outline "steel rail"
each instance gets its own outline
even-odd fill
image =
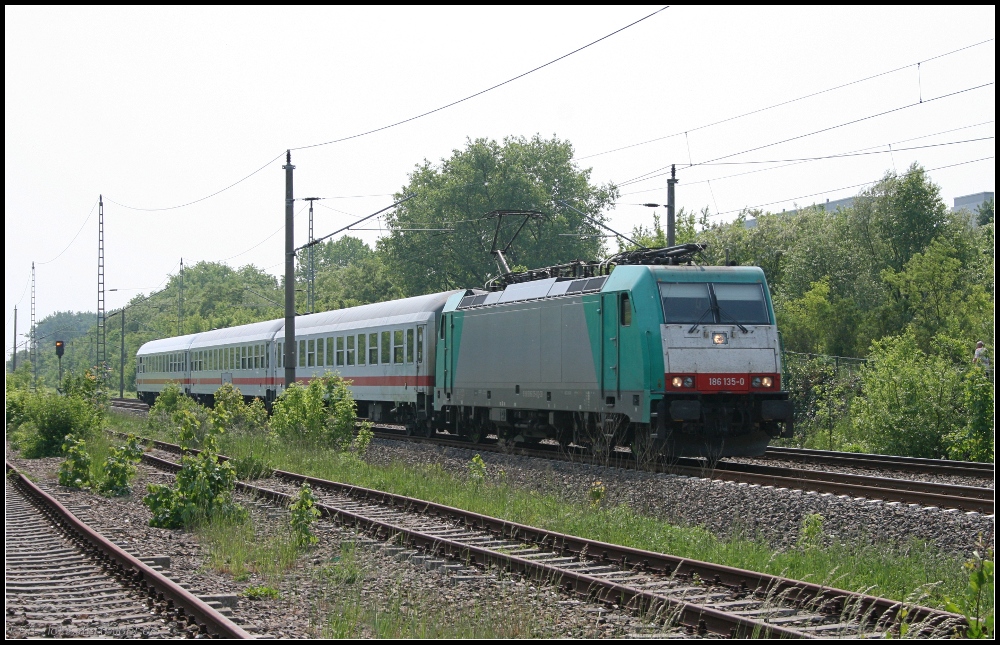
[[[692,459],[679,459],[672,462],[662,462],[656,465],[656,471],[696,478],[714,479],[796,490],[812,490],[823,493],[945,508],[951,508],[988,514],[994,513],[994,491],[990,489],[866,476],[835,472],[772,467],[720,461],[712,469],[707,463]],[[605,458],[582,454],[569,455],[553,446],[547,450],[539,447],[527,448],[502,449],[496,444],[473,444],[466,441],[437,437],[431,438],[407,436],[401,433],[376,429],[375,434],[381,438],[433,444],[472,450],[507,452],[518,455],[636,469],[636,464],[629,453],[616,453]]]
[[[944,460],[861,453],[855,453],[784,447],[768,446],[764,456],[788,460],[836,465],[872,468],[882,468],[928,474],[943,474],[994,479],[995,463],[990,463]]]
[[[275,469],[273,476],[298,484],[309,483],[313,488],[331,491],[351,499],[449,520],[499,537],[532,545],[541,545],[563,555],[592,559],[628,570],[709,580],[721,585],[753,594],[765,591],[767,596],[786,599],[798,608],[838,615],[849,606],[866,621],[884,629],[902,615],[913,624],[922,624],[924,629],[947,626],[962,631],[965,618],[947,612],[771,575],[572,536],[423,500]],[[408,528],[326,504],[316,504],[322,514],[344,524],[357,527],[385,539],[401,536],[406,544],[433,553],[483,566],[495,565],[561,582],[565,589],[602,601],[618,603],[638,611],[665,609],[676,614],[682,624],[700,631],[707,630],[732,637],[762,636],[803,638],[810,634],[663,595],[602,578]],[[286,506],[293,501],[292,495],[240,482],[237,489]],[[154,467],[177,472],[179,464],[147,454],[143,458]],[[178,445],[155,442],[159,449],[182,452]],[[859,623],[859,630],[868,628]]]
[[[14,466],[5,460],[7,479],[27,496],[48,512],[49,516],[60,525],[61,529],[73,539],[85,543],[115,570],[119,577],[127,579],[129,584],[145,589],[150,596],[161,599],[174,607],[180,614],[194,620],[203,631],[219,637],[244,639],[253,638],[250,634],[182,587],[119,547],[76,517],[58,501],[20,473]]]

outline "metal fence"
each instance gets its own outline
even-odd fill
[[[795,436],[789,442],[793,445],[832,449],[841,448],[839,438],[845,435],[846,425],[850,423],[850,407],[853,400],[861,391],[861,369],[868,359],[784,351],[783,356],[783,389],[789,391],[794,410]]]

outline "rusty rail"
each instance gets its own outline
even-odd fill
[[[21,474],[14,466],[5,461],[8,480],[48,513],[64,532],[96,553],[98,558],[107,562],[121,578],[127,579],[128,583],[146,590],[148,594],[172,605],[180,614],[194,620],[204,631],[218,637],[246,639],[253,637],[237,625],[182,587],[123,550],[79,519],[58,501]]]

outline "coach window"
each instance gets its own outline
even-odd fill
[[[370,333],[368,336],[369,345],[368,356],[368,365],[378,365],[378,333]]]
[[[628,294],[623,293],[620,297],[620,317],[619,317],[622,326],[631,326],[632,312],[630,304],[630,300]]]
[[[339,335],[336,339],[336,366],[340,367],[344,365],[344,354],[345,350],[344,343],[344,337]]]
[[[380,362],[383,364],[390,364],[392,351],[391,350],[392,335],[390,331],[381,331]]]
[[[414,329],[410,328],[406,330],[406,362],[412,364],[414,361]]]
[[[263,346],[258,344],[259,345],[254,345],[254,368],[259,369],[263,367]]]
[[[328,363],[325,362],[325,339],[321,337],[317,339],[316,364],[318,366],[323,366]]]
[[[351,366],[355,365],[355,339],[354,335],[346,336],[346,365]]]
[[[423,363],[423,344],[424,332],[425,326],[422,325],[417,327],[416,352],[416,357],[417,363]]]
[[[400,364],[404,363],[404,330],[395,330],[393,333],[393,364]]]
[[[298,367],[306,367],[306,340],[298,340]]]
[[[313,367],[316,365],[315,358],[315,340],[311,339],[308,342],[308,350],[307,367]]]
[[[357,337],[357,365],[366,365],[366,334],[359,334]]]

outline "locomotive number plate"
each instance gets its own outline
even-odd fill
[[[749,375],[717,374],[698,374],[696,377],[696,389],[703,391],[749,391]]]

